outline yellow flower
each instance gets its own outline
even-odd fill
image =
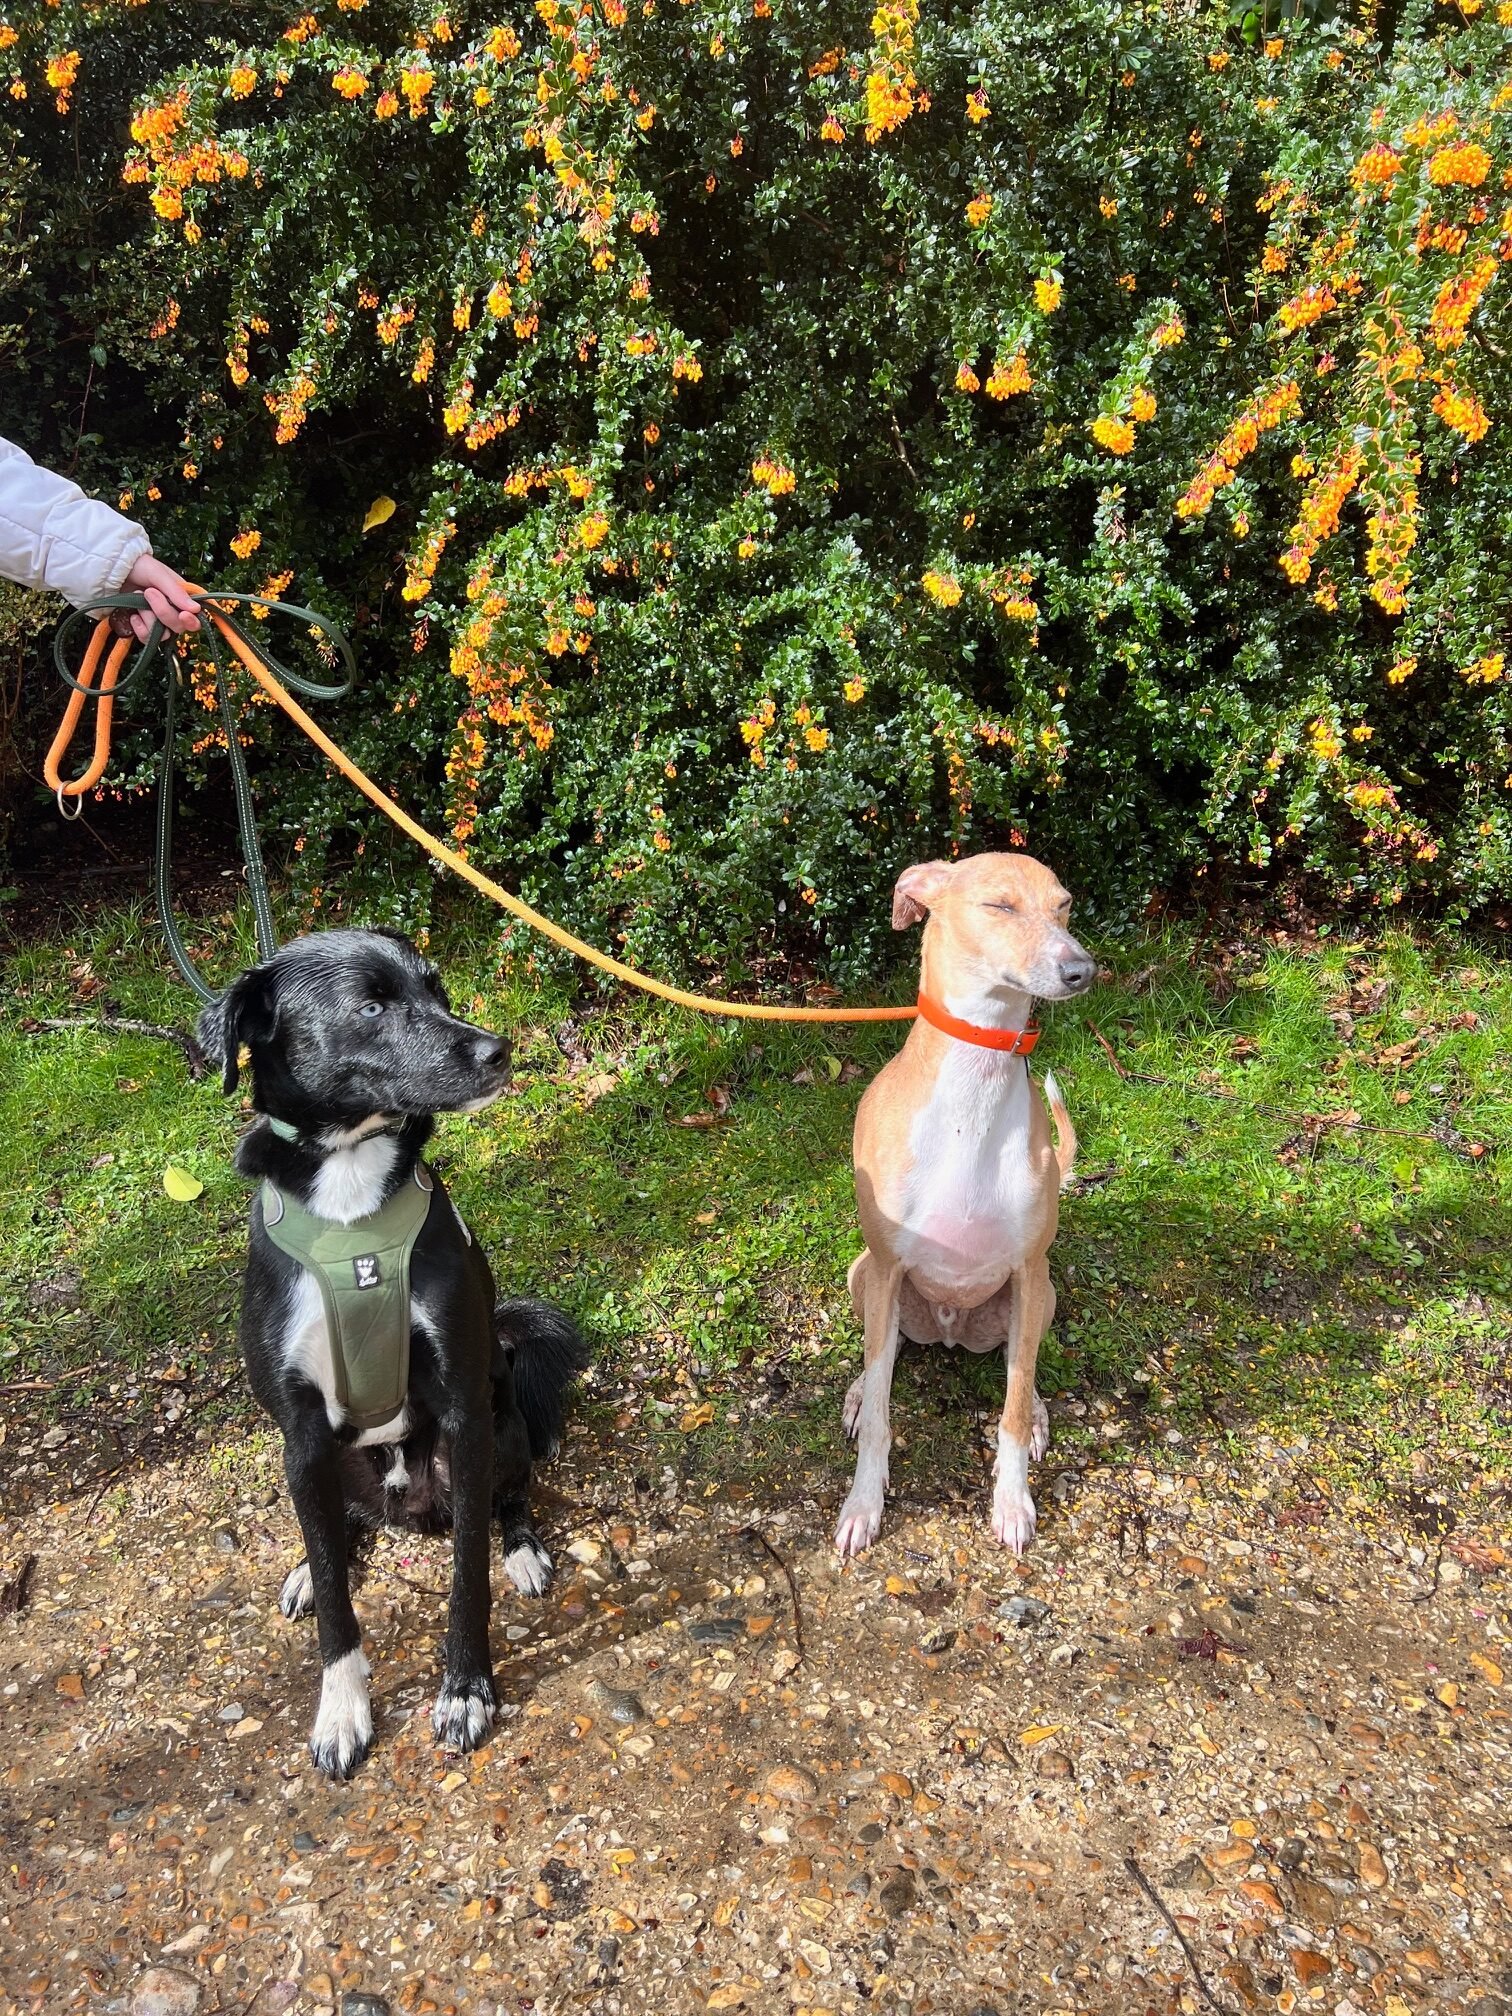
[[[1310,746],[1314,755],[1321,761],[1330,762],[1337,758],[1342,750],[1342,745],[1331,725],[1319,717],[1310,726]]]
[[[1116,199],[1104,195],[1099,198],[1099,210],[1102,217],[1106,220],[1110,220],[1118,214],[1119,205]]]
[[[511,290],[503,279],[498,279],[492,286],[486,298],[486,307],[489,314],[496,319],[502,319],[510,314],[513,305]]]
[[[334,91],[348,101],[352,101],[364,94],[368,88],[368,79],[360,72],[348,66],[344,66],[333,74],[332,87]]]
[[[965,110],[968,118],[974,124],[980,124],[990,116],[991,108],[983,90],[979,87],[967,94]]]
[[[1401,684],[1417,670],[1418,658],[1413,655],[1398,659],[1387,669],[1386,678],[1390,684]]]
[[[1010,360],[996,360],[985,384],[985,393],[991,398],[1004,401],[1011,396],[1029,391],[1033,383],[1024,355],[1020,351]]]
[[[1131,451],[1135,441],[1135,429],[1129,421],[1114,415],[1100,415],[1092,424],[1092,432],[1095,440],[1110,453],[1121,457]]]
[[[754,556],[758,549],[758,542],[749,535],[741,539],[738,546],[738,556],[743,560],[747,560]]]
[[[1130,408],[1132,418],[1139,423],[1146,423],[1154,418],[1157,408],[1156,398],[1146,385],[1136,387],[1131,397]]]
[[[246,559],[260,547],[262,539],[261,532],[253,527],[244,530],[230,541],[230,549],[238,559]]]
[[[374,110],[375,118],[381,121],[393,117],[398,111],[399,102],[397,94],[389,89],[380,94],[375,103]]]
[[[957,390],[967,393],[973,393],[980,389],[980,381],[969,360],[962,360],[958,365],[954,382]]]
[[[1228,51],[1219,51],[1208,54],[1207,61],[1209,69],[1216,73],[1220,73],[1228,67],[1231,61],[1231,57]]]
[[[838,144],[845,140],[845,129],[831,113],[825,117],[820,130],[820,138],[825,141]]]
[[[849,703],[855,704],[863,698],[867,689],[864,681],[857,677],[853,677],[844,682],[843,693],[844,699]]]
[[[577,528],[577,534],[580,542],[586,550],[593,550],[603,543],[608,534],[609,526],[607,518],[601,513],[594,513],[581,520]]]
[[[989,194],[981,193],[967,203],[965,213],[968,221],[974,228],[978,228],[985,223],[993,208],[993,199]]]
[[[243,99],[250,95],[257,83],[257,72],[251,66],[240,64],[232,68],[228,78],[228,88],[233,99]]]
[[[1504,653],[1498,651],[1483,656],[1472,664],[1461,669],[1461,676],[1470,684],[1480,683],[1489,684],[1501,680],[1505,667]]]
[[[400,82],[401,90],[409,106],[412,120],[423,116],[427,96],[433,88],[435,79],[430,70],[411,65],[402,69]]]
[[[958,605],[962,598],[962,590],[959,583],[953,576],[944,575],[931,568],[922,576],[921,585],[932,600],[944,608],[952,608]]]
[[[830,735],[828,730],[817,726],[810,726],[805,729],[805,741],[810,751],[821,752],[829,745]]]
[[[1062,281],[1054,275],[1036,278],[1034,289],[1036,306],[1042,314],[1047,316],[1053,313],[1060,304],[1062,296]]]

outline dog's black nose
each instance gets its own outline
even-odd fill
[[[480,1039],[475,1050],[476,1060],[479,1068],[486,1071],[504,1070],[508,1067],[510,1059],[510,1047],[504,1040],[495,1036],[489,1035]]]
[[[1080,992],[1089,986],[1095,976],[1095,964],[1089,957],[1062,961],[1059,967],[1059,976],[1064,987],[1070,992]]]

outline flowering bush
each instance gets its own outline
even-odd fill
[[[1298,866],[1384,903],[1416,893],[1467,908],[1500,889],[1512,822],[1512,755],[1503,668],[1507,557],[1507,262],[1512,253],[1512,5],[1406,6],[1389,48],[1299,8],[1205,19],[1105,0],[893,0],[873,12],[783,0],[540,0],[533,10],[324,0],[241,43],[255,19],[166,0],[29,0],[0,25],[22,146],[7,172],[55,189],[56,224],[17,305],[28,345],[0,418],[33,443],[44,404],[72,449],[86,395],[82,466],[148,517],[161,552],[227,585],[294,593],[354,625],[363,683],[333,727],[380,779],[580,927],[662,967],[729,960],[782,935],[844,979],[873,969],[899,865],[932,851],[1024,842],[1111,910],[1216,860]],[[307,893],[378,858],[371,817],[281,732],[262,759],[263,802],[296,840]]]

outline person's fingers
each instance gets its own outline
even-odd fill
[[[129,629],[139,643],[146,643],[151,627],[151,618],[141,611],[131,613],[128,619]]]
[[[166,630],[173,634],[181,634],[199,628],[198,619],[191,605],[187,611],[177,606],[165,591],[157,586],[147,585],[143,592],[149,608]]]

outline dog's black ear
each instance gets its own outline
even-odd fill
[[[228,990],[204,1008],[197,1023],[197,1039],[208,1058],[222,1066],[223,1091],[228,1095],[236,1090],[240,1073],[239,1056],[242,1045],[267,1040],[276,1030],[278,1018],[275,981],[267,967],[254,967],[243,974]]]

